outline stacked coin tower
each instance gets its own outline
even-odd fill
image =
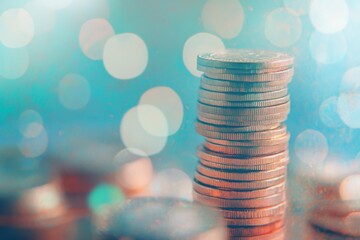
[[[200,160],[195,174],[193,195],[195,200],[207,205],[219,208],[228,226],[230,239],[257,239],[261,237],[268,239],[281,239],[284,235],[284,218],[286,206],[286,174],[288,159],[288,148],[289,134],[283,122],[287,119],[290,109],[289,97],[287,87],[293,76],[293,58],[283,53],[261,50],[226,50],[198,55],[198,70],[204,72],[201,78],[198,103],[198,119],[196,123],[197,132],[206,138],[204,144],[198,148],[198,156]]]

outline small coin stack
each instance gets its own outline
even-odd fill
[[[242,50],[228,50],[198,55],[198,70],[204,72],[201,78],[198,103],[198,119],[196,123],[197,132],[206,138],[204,144],[198,148],[198,155],[200,159],[194,181],[194,199],[204,204],[219,208],[223,215],[228,227],[230,239],[282,239],[284,235],[284,215],[286,207],[286,174],[288,159],[288,148],[289,134],[284,123],[290,110],[289,97],[287,87],[293,76],[293,58],[287,54],[262,50]]]

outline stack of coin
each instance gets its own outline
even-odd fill
[[[290,104],[287,86],[293,75],[293,58],[283,53],[261,50],[225,50],[217,52],[198,55],[198,70],[203,71],[199,92],[198,107],[198,119],[196,123],[197,132],[206,138],[204,144],[198,148],[198,155],[200,159],[194,181],[194,199],[204,204],[219,208],[227,224],[231,239],[280,239],[284,237],[284,214],[286,206],[286,175],[288,159],[288,148],[289,134],[284,123],[290,110]]]

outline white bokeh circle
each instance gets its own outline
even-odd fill
[[[224,44],[220,38],[210,33],[200,32],[188,38],[184,45],[183,50],[183,61],[186,67],[190,73],[198,77],[203,73],[197,70],[197,55],[203,53],[210,52],[218,50],[222,50],[225,49]]]
[[[102,59],[104,47],[107,40],[111,37],[115,35],[114,29],[110,23],[105,19],[99,18],[95,18],[97,19],[92,19],[85,22],[82,26],[80,30],[79,37],[79,42],[82,52],[89,58],[94,60],[98,60]]]
[[[320,131],[309,129],[304,131],[298,135],[295,141],[295,153],[297,157],[305,163],[309,165],[320,165],[326,158],[328,154],[328,144],[327,140],[324,135]]]
[[[78,74],[68,74],[60,81],[59,88],[59,100],[62,105],[66,108],[73,110],[81,109],[87,105],[90,99],[91,93],[90,85],[86,79],[82,76]]]
[[[39,135],[43,130],[43,120],[40,114],[37,112],[33,110],[27,110],[22,113],[21,114],[19,118],[19,130],[24,137],[29,138],[33,138]]]
[[[360,188],[360,174],[354,174],[348,176],[344,179],[342,181],[339,188],[339,192],[340,196],[343,201],[351,201],[360,200],[360,191],[358,191]]]
[[[338,97],[333,96],[323,101],[319,109],[319,113],[320,119],[325,125],[331,128],[336,128],[341,126],[342,122],[338,113],[337,109],[338,101]]]
[[[33,0],[29,2],[23,7],[30,13],[31,17],[32,16],[34,24],[34,31],[35,35],[42,33],[51,31],[54,27],[56,20],[56,12],[50,9],[44,4],[43,0]]]
[[[156,154],[162,151],[166,144],[167,140],[167,136],[156,136],[150,132],[162,131],[167,126],[167,122],[165,117],[160,110],[152,112],[149,116],[144,116],[139,109],[144,108],[149,109],[147,105],[139,105],[132,108],[126,112],[121,121],[120,126],[120,135],[123,142],[126,147],[131,151],[131,149],[140,149],[148,156]],[[160,129],[144,129],[147,128],[151,128],[151,124],[154,119],[158,121],[157,125]],[[156,109],[153,105],[151,109]],[[133,153],[138,154],[138,151]]]
[[[0,29],[2,37],[1,38],[2,42],[6,47],[13,48],[20,48],[24,47],[29,44],[32,40],[34,36],[34,23],[32,17],[26,9],[20,8],[16,8],[7,10],[2,14],[0,24]]]
[[[333,0],[330,2],[327,0],[313,0],[310,6],[310,19],[314,27],[320,32],[328,34],[331,33],[335,33],[340,31],[344,29],[348,22],[349,18],[349,11],[348,6],[345,0]]]
[[[184,114],[182,101],[178,94],[172,89],[168,87],[162,86],[154,87],[147,91],[142,95],[139,104],[148,104],[153,105],[160,109],[165,116],[167,120],[168,126],[168,133],[171,135],[176,133],[179,129],[182,123]]]
[[[103,57],[104,65],[109,74],[118,79],[125,80],[136,78],[144,72],[148,63],[148,50],[146,45],[144,41],[137,35],[133,33],[122,33],[109,38],[105,45],[103,52]]]
[[[241,4],[238,0],[224,0],[220,1],[216,0],[208,0],[204,6],[202,12],[202,19],[204,26],[208,31],[212,31],[224,38],[229,39],[235,38],[241,32],[244,22],[244,12],[243,8]]]
[[[0,44],[0,76],[1,76],[7,79],[17,79],[21,77],[25,74],[28,69],[30,62],[30,58],[27,49],[25,48],[14,49],[8,48]]]
[[[302,24],[300,18],[288,11],[284,8],[278,8],[273,11],[267,16],[265,24],[265,35],[268,40],[274,45],[280,47],[288,47],[296,43],[300,37],[302,33]]]
[[[37,157],[41,155],[46,151],[48,144],[48,137],[47,133],[44,128],[42,132],[35,137],[27,138],[28,137],[23,137],[19,144],[19,148],[22,154],[26,157],[33,158]]]
[[[348,47],[347,46],[347,42],[346,38],[343,33],[326,34],[316,31],[311,34],[309,42],[310,51],[312,56],[318,63],[327,64],[333,64],[342,60],[345,56],[347,52]]]

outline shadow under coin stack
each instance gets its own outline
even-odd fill
[[[238,50],[227,50],[211,53],[198,55],[198,70],[203,71],[199,93],[198,108],[198,119],[196,123],[197,132],[206,138],[204,144],[198,148],[199,163],[195,174],[193,195],[195,200],[204,204],[219,208],[228,226],[230,239],[283,239],[285,234],[284,230],[286,203],[286,175],[288,158],[288,148],[289,134],[284,123],[290,110],[290,104],[287,86],[293,75],[293,58],[286,54],[276,52],[260,50]]]

